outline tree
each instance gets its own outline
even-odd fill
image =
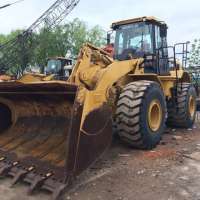
[[[189,61],[189,66],[200,66],[200,39],[195,39],[193,45],[192,43],[192,48]]]
[[[23,72],[28,65],[32,58],[33,54],[33,39],[35,35],[34,33],[32,36],[33,37],[26,36],[26,40],[25,37],[18,37],[18,42],[13,44],[9,45],[2,49],[0,49],[1,58],[0,59],[0,65],[1,71],[8,70],[6,71],[10,74],[23,74]],[[4,42],[1,43],[7,43],[5,42],[11,41],[21,34],[24,31],[22,30],[15,30],[17,31],[12,31],[10,34],[6,35],[2,35],[0,40]]]
[[[26,66],[30,65],[35,66],[35,65],[43,67],[46,65],[47,59],[49,57],[62,56],[66,56],[67,51],[71,51],[72,57],[77,57],[80,49],[83,44],[89,42],[96,46],[100,47],[105,45],[105,32],[100,26],[96,26],[89,28],[85,22],[80,20],[77,18],[72,21],[66,24],[57,26],[54,29],[50,30],[45,27],[40,30],[38,34],[34,33],[33,32],[32,37],[28,38],[25,44],[25,51],[22,51],[23,47],[21,42],[15,45],[15,47],[9,51],[4,52],[5,59],[0,59],[0,68],[6,65],[10,73],[14,74],[18,73],[23,74]],[[17,33],[18,34],[24,31],[22,30],[16,30],[7,35],[0,35],[0,43],[4,43],[4,42],[16,37]],[[15,61],[11,65],[7,64],[11,58]]]
[[[32,60],[32,64],[36,63],[41,66],[45,66],[48,57],[62,56],[64,57],[69,50],[71,53],[73,58],[77,57],[78,54],[83,44],[87,42],[91,43],[96,46],[100,47],[105,44],[105,32],[101,27],[97,26],[93,27],[90,29],[85,22],[80,20],[77,18],[70,22],[64,25],[60,25],[56,27],[52,30],[51,31],[45,28],[44,27],[36,37],[36,39],[35,43],[37,43],[36,47],[34,50],[34,57]]]
[[[105,32],[101,27],[97,25],[98,26],[95,26],[89,31],[88,36],[88,42],[94,45],[94,46],[101,47],[106,45]]]

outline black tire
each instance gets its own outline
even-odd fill
[[[163,92],[160,87],[156,82],[148,81],[136,81],[138,82],[133,82],[127,85],[123,90],[120,96],[117,104],[117,108],[115,117],[115,121],[118,133],[121,139],[133,147],[141,149],[151,149],[155,147],[160,141],[165,128],[166,110],[166,105],[165,98]],[[149,125],[147,112],[149,111],[149,107],[151,103],[155,100],[159,102],[160,107],[160,111],[162,112],[160,123],[158,129],[154,131],[151,129]]]
[[[172,99],[169,101],[167,103],[168,112],[167,125],[171,127],[180,128],[191,128],[193,125],[195,121],[196,115],[196,93],[195,89],[193,85],[189,83],[180,83],[178,86],[177,99]],[[192,116],[190,113],[190,100],[191,96],[194,100],[194,104],[195,102],[194,109],[194,113]]]

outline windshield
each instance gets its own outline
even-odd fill
[[[129,25],[125,25],[118,27],[120,28],[116,30],[115,49],[115,56],[117,59],[121,57],[125,53],[128,51],[130,53],[137,53],[141,52],[146,53],[153,53],[153,35],[152,26],[150,23],[149,25],[144,22],[139,22],[141,23],[137,23]]]
[[[49,59],[48,64],[45,70],[46,74],[58,74],[61,70],[62,65],[60,60],[50,60]]]

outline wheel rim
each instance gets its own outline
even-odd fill
[[[189,112],[191,117],[193,118],[195,114],[196,106],[195,100],[193,96],[190,96],[189,101]]]
[[[154,132],[155,132],[160,129],[162,118],[162,110],[160,102],[157,100],[153,100],[150,104],[148,111],[148,122],[150,129]]]

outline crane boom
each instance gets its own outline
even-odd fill
[[[27,30],[28,32],[32,31],[36,31],[45,25],[46,26],[49,28],[52,28],[57,25],[73,10],[79,2],[81,0],[57,0],[47,11],[30,26]]]

